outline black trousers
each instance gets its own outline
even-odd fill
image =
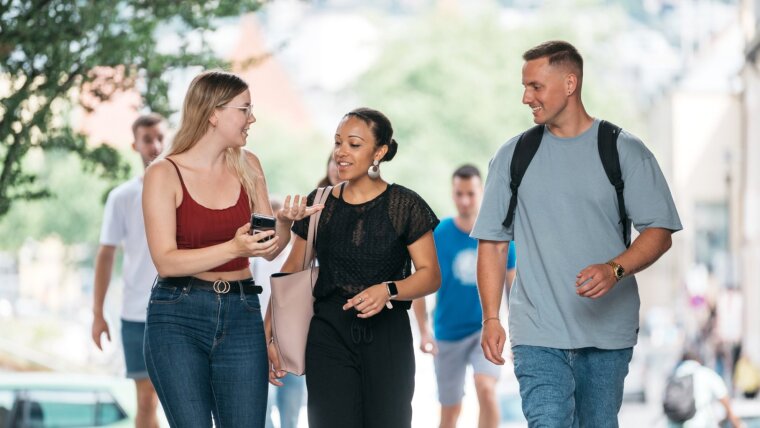
[[[355,310],[344,311],[342,307],[347,300],[338,296],[333,296],[316,302],[308,336],[306,355],[306,381],[308,393],[308,418],[310,428],[400,428],[411,427],[412,413],[411,402],[414,390],[415,361],[408,313],[404,304],[395,304],[392,310],[384,309],[378,314],[368,319],[358,318]]]

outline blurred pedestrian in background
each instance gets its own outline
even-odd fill
[[[269,385],[265,428],[273,428],[272,407],[276,405],[278,411],[280,428],[297,428],[305,390],[305,377],[288,374],[280,380],[284,384],[279,388],[273,385]],[[270,296],[270,278],[273,273],[279,273],[291,250],[290,243],[276,258],[270,261],[260,257],[251,258],[251,265],[254,281],[263,288],[260,298],[262,315],[267,313]],[[271,196],[270,201],[273,211],[279,210],[282,206],[282,200]]]
[[[123,262],[122,266],[123,284],[121,318],[121,334],[127,377],[135,381],[137,399],[136,428],[159,427],[156,414],[158,399],[146,369],[143,348],[146,314],[152,284],[156,276],[156,270],[151,259],[145,234],[142,206],[143,177],[142,170],[140,175],[118,186],[109,193],[105,206],[99,247],[95,262],[95,276],[94,280],[92,338],[98,348],[102,349],[102,336],[111,339],[109,326],[104,316],[104,302],[110,283],[115,260],[116,248],[121,247],[123,251]],[[165,132],[163,117],[157,114],[139,116],[132,125],[134,140],[131,147],[140,155],[144,170],[162,152]]]
[[[677,379],[691,376],[694,405],[696,411],[693,417],[684,422],[669,422],[669,426],[673,428],[679,427],[686,428],[709,428],[718,427],[721,419],[715,411],[714,403],[719,402],[725,410],[726,418],[734,428],[739,428],[745,426],[733,411],[727,387],[722,378],[713,370],[703,365],[700,358],[696,352],[686,351],[672,376]]]
[[[442,277],[441,288],[436,294],[436,302],[433,317],[434,339],[428,324],[428,313],[425,298],[414,300],[413,305],[420,333],[420,348],[423,352],[433,354],[438,388],[439,401],[441,405],[440,428],[455,428],[461,411],[467,365],[472,367],[476,392],[480,409],[478,428],[496,428],[499,423],[499,409],[496,394],[496,386],[502,368],[486,359],[480,347],[482,312],[476,282],[477,240],[470,237],[470,232],[479,212],[483,190],[479,169],[471,165],[463,165],[455,170],[452,176],[452,199],[457,211],[457,216],[444,219],[434,230],[434,239]],[[515,272],[515,261],[514,246],[510,244],[510,252],[507,260],[505,290],[512,282]]]

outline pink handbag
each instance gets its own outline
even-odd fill
[[[271,276],[271,298],[270,305],[272,313],[271,324],[273,341],[278,351],[282,370],[299,376],[305,374],[305,354],[308,331],[313,313],[313,288],[318,276],[319,268],[315,265],[314,248],[321,211],[311,215],[309,224],[308,237],[301,271],[293,273],[276,273]],[[333,186],[328,186],[324,188],[319,188],[315,197],[314,204],[324,204]]]

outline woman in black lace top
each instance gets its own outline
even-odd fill
[[[320,269],[314,292],[316,300],[307,342],[306,367],[309,425],[313,428],[330,427],[364,428],[411,427],[415,366],[411,332],[407,310],[412,300],[435,292],[440,287],[440,274],[432,233],[439,220],[424,200],[414,192],[402,186],[385,182],[379,175],[379,163],[393,159],[397,149],[390,121],[377,110],[359,108],[343,116],[336,132],[333,156],[338,166],[341,183],[335,187],[325,203],[319,222],[316,249]],[[298,271],[304,256],[309,218],[294,223],[293,230],[296,235],[291,253],[283,268],[284,273]],[[270,345],[271,381],[276,386],[281,375],[276,348]],[[313,204],[316,191],[309,196],[308,204]]]

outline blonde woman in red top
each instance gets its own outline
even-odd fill
[[[248,257],[262,257],[271,261],[289,243],[291,223],[316,211],[320,207],[306,207],[306,198],[287,196],[283,208],[276,212],[276,230],[249,234],[251,212],[272,215],[264,174],[258,158],[244,148],[249,128],[254,122],[250,92],[246,83],[235,74],[210,70],[199,75],[191,83],[184,102],[180,127],[166,155],[148,168],[145,175],[143,206],[149,249],[159,275],[153,288],[148,310],[145,338],[146,365],[171,427],[212,427],[212,420],[216,427],[264,427],[267,391],[267,357],[263,325],[258,295],[262,288],[254,284],[248,264]]]

